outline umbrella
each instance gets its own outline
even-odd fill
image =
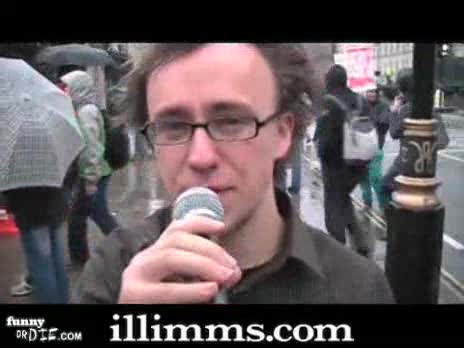
[[[22,60],[0,58],[0,191],[24,187],[44,186],[53,187],[61,187],[66,173],[71,163],[84,147],[83,139],[74,112],[70,98],[48,80]]]
[[[48,47],[39,52],[35,58],[35,62],[38,64],[44,64],[56,67],[68,65],[84,66],[82,67],[99,65],[116,67],[117,65],[111,56],[104,50],[81,44],[69,44],[65,45],[61,45]]]

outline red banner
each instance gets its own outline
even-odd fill
[[[357,92],[361,92],[375,88],[375,80],[374,73],[375,69],[374,46],[371,44],[346,44],[343,49],[343,53],[338,55],[335,57],[336,63],[343,65],[346,69],[348,74],[348,86]]]

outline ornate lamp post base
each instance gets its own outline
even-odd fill
[[[444,214],[445,210],[436,193],[441,182],[435,177],[438,144],[437,139],[437,121],[433,119],[418,119],[406,118],[404,122],[404,132],[401,141],[401,174],[395,179],[398,184],[398,189],[392,194],[392,202],[386,210],[387,224],[387,251],[385,268],[386,274],[390,282],[397,304],[437,304],[439,292]]]

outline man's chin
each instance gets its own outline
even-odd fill
[[[225,209],[226,209],[226,207],[230,206],[233,199],[233,198],[235,191],[234,189],[226,189],[224,190],[216,191],[216,193],[218,196]]]
[[[245,210],[244,211],[243,206],[235,206],[230,209],[225,208],[225,220],[224,222],[226,227],[224,236],[229,236],[235,233],[246,225],[253,215],[251,211]]]

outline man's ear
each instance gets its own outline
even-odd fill
[[[289,156],[291,148],[293,136],[295,125],[295,117],[293,113],[288,112],[283,114],[277,121],[277,130],[278,140],[276,156],[279,160],[285,159]]]

